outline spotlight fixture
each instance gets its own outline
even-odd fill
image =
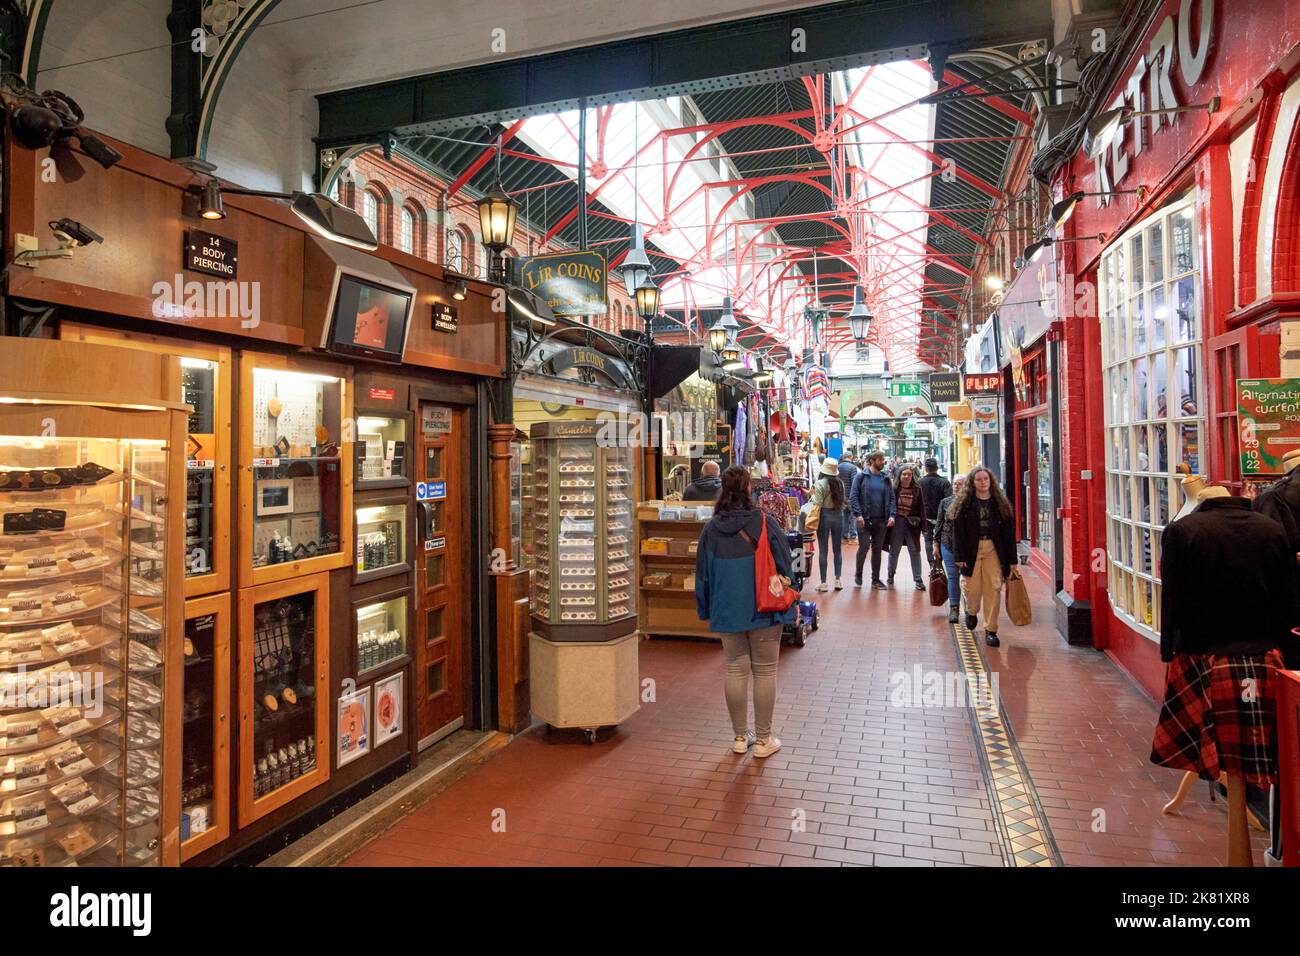
[[[1065,243],[1089,241],[1095,240],[1102,245],[1106,242],[1106,236],[1103,232],[1096,235],[1075,237],[1055,238],[1049,235],[1044,236],[1027,246],[1024,251],[1022,257],[1026,265],[1034,262],[1045,248],[1058,243]]]
[[[72,149],[74,141],[82,152],[107,169],[122,161],[122,154],[82,126],[85,111],[67,94],[51,90],[37,94],[11,74],[7,74],[0,90],[0,99],[10,112],[9,125],[15,141],[26,148],[35,150],[48,147],[60,177],[67,182],[76,182],[85,174]]]
[[[1221,100],[1217,95],[1207,103],[1140,111],[1124,107],[1119,107],[1098,114],[1087,126],[1083,143],[1083,147],[1087,155],[1094,158],[1101,155],[1111,144],[1121,126],[1134,119],[1170,113],[1205,112],[1211,115],[1219,111]]]
[[[1114,190],[1094,192],[1075,191],[1053,205],[1049,213],[1046,228],[1052,230],[1058,229],[1071,218],[1078,204],[1083,198],[1091,196],[1110,196],[1128,194],[1136,194],[1139,198],[1139,203],[1144,202],[1147,190],[1145,186],[1140,186],[1135,189],[1127,190]]]
[[[986,276],[985,283],[987,288],[993,291],[1002,291],[1005,286],[1004,280],[999,276],[990,274]]]
[[[854,303],[847,316],[848,322],[853,337],[858,343],[866,340],[874,316],[865,302],[865,293],[860,285],[855,285],[854,290]]]
[[[465,279],[460,278],[450,283],[451,289],[451,297],[458,301],[462,301],[466,299],[467,295],[467,283]]]
[[[287,201],[291,210],[313,231],[327,239],[362,250],[371,251],[377,248],[378,243],[365,220],[356,212],[319,193],[264,191],[222,186],[216,179],[211,179],[201,187],[191,185],[186,194],[199,196],[200,215],[207,220],[222,220],[225,215],[222,200],[223,194],[244,195]]]

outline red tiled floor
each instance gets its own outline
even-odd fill
[[[891,704],[892,675],[920,670],[950,673],[958,668],[943,609],[934,609],[904,578],[894,592],[847,590],[818,595],[822,623],[805,648],[782,648],[775,727],[785,747],[766,761],[730,753],[731,732],[722,693],[722,654],[715,643],[660,640],[641,642],[641,677],[653,679],[656,699],[590,747],[574,732],[531,730],[356,853],[348,865],[874,865],[879,866],[1000,865],[1003,859],[968,713],[959,707],[901,707]],[[1026,628],[1002,627],[1003,647],[985,652],[991,670],[999,671],[1002,700],[1067,864],[1150,865],[1221,863],[1225,853],[1223,804],[1210,806],[1200,785],[1179,817],[1159,814],[1178,776],[1146,762],[1156,709],[1101,653],[1069,647],[1054,633],[1049,589],[1030,575],[1036,623]],[[1095,808],[1106,811],[1106,831],[1091,828]],[[844,553],[851,577],[852,547]]]

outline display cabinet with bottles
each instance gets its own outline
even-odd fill
[[[241,357],[241,421],[240,526],[241,585],[270,583],[347,565],[352,562],[353,419],[351,409],[351,372],[336,365],[245,352]]]
[[[240,590],[239,665],[239,707],[240,713],[238,818],[243,827],[330,779],[329,695],[329,574],[320,573]]]
[[[183,672],[181,774],[181,860],[186,861],[228,838],[230,826],[229,797],[230,739],[232,722],[228,717],[229,704],[231,608],[228,593],[192,599],[186,603],[183,651]]]
[[[533,569],[531,610],[535,631],[552,641],[610,641],[636,630],[636,593],[633,551],[632,454],[629,448],[606,446],[597,441],[602,423],[593,422],[547,422],[533,425],[530,433],[531,455]]]
[[[409,484],[409,450],[407,433],[408,417],[358,411],[355,452],[357,489],[400,487]]]
[[[182,589],[179,524],[169,521],[169,503],[182,492],[184,417],[180,404],[147,397],[164,394],[177,363],[159,356],[123,358],[125,379],[104,382],[103,397],[71,398],[64,380],[52,384],[42,374],[60,368],[74,381],[93,382],[93,371],[123,351],[69,343],[13,340],[0,373],[0,867],[175,865],[179,861],[173,816],[178,790],[170,781],[178,730],[165,705],[175,684],[175,654]],[[126,403],[132,369],[140,374],[129,412],[110,399]]]
[[[359,498],[355,513],[355,552],[354,569],[355,579],[359,582],[409,571],[410,565],[407,553],[407,501],[390,498]]]
[[[370,676],[370,672],[390,668],[395,664],[405,662],[407,655],[408,611],[409,606],[408,593],[400,592],[364,600],[356,604],[354,611],[355,672],[359,680]]]
[[[170,397],[189,406],[185,452],[186,474],[184,569],[186,598],[221,591],[230,588],[229,547],[231,528],[231,397],[232,355],[228,348],[149,334],[63,322],[59,328],[62,340],[134,349],[180,358],[179,384]]]

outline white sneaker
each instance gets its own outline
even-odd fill
[[[824,581],[816,586],[815,590],[820,593],[824,593],[828,591],[828,587]]]
[[[834,589],[838,591],[843,590],[843,585],[840,578],[836,578],[834,582]]]
[[[781,740],[773,734],[765,740],[761,741],[756,741],[754,745],[754,756],[757,758],[765,758],[779,751],[781,747]]]
[[[754,737],[753,733],[747,731],[745,735],[735,737],[733,742],[732,753],[741,754],[745,754],[754,742]]]

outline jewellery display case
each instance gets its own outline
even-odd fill
[[[596,441],[603,425],[597,421],[536,423],[531,430],[533,513],[531,527],[534,563],[531,608],[534,630],[551,641],[609,641],[636,630],[636,599],[631,490],[633,459],[630,448],[604,447]]]
[[[370,672],[405,660],[407,652],[408,610],[408,594],[402,593],[361,603],[356,606],[354,618],[355,670],[359,680]]]
[[[231,494],[230,479],[232,361],[230,349],[160,336],[62,322],[59,329],[63,340],[135,349],[180,358],[180,378],[171,398],[190,406],[185,447],[186,463],[185,556],[183,562],[186,598],[225,590],[230,587],[229,550]]]
[[[336,366],[277,356],[245,353],[241,355],[241,426],[240,521],[241,585],[268,583],[344,566],[352,563],[352,446],[351,377]]]
[[[179,404],[159,398],[178,369],[176,361],[76,343],[6,340],[6,361],[0,371],[0,867],[177,865],[179,859],[174,819],[179,789],[173,780],[178,724],[165,707],[177,685],[176,649],[182,593],[179,523],[169,520],[170,505],[182,492],[184,415]],[[100,377],[106,398],[78,398],[44,388],[53,368],[68,373],[58,381],[95,381],[92,370],[120,360],[119,377]]]
[[[356,480],[358,489],[393,487],[408,484],[407,418],[359,412],[356,433]]]
[[[330,776],[329,695],[329,574],[320,573],[240,590],[239,663],[239,706],[240,710],[238,815],[240,827],[248,824],[325,782]]]
[[[228,838],[230,828],[229,783],[231,722],[227,713],[229,700],[231,611],[228,593],[189,600],[186,604],[183,650],[183,682],[181,789],[181,860],[187,860]]]

